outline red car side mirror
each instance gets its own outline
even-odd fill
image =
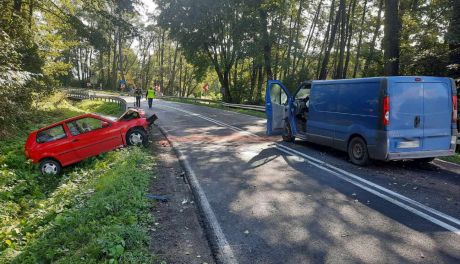
[[[102,128],[105,128],[110,126],[110,123],[103,121],[102,124]]]

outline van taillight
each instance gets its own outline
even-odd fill
[[[383,110],[382,119],[383,125],[387,126],[389,125],[390,113],[390,103],[388,95],[383,98]]]
[[[457,121],[457,113],[458,109],[457,96],[452,96],[452,104],[453,108],[452,115],[452,123],[456,123]]]

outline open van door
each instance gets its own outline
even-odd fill
[[[267,85],[266,96],[266,105],[267,127],[267,135],[279,135],[283,133],[284,123],[287,117],[288,113],[289,101],[290,95],[288,91],[284,85],[280,81],[276,80],[269,80]]]

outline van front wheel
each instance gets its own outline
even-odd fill
[[[350,142],[348,146],[348,155],[352,163],[359,166],[364,166],[368,165],[370,161],[367,146],[365,142],[362,138],[358,137],[354,137]]]
[[[294,142],[295,140],[295,138],[292,133],[292,130],[288,121],[286,121],[284,127],[284,129],[282,137],[285,142]]]

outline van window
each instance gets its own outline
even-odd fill
[[[315,85],[311,92],[310,101],[310,106],[318,111],[329,112],[336,112],[336,99],[338,95],[337,88],[333,85]]]
[[[279,84],[272,84],[271,88],[270,89],[270,98],[272,103],[281,104],[285,105],[287,103],[287,99],[288,99],[287,95]]]
[[[295,97],[295,99],[307,99],[305,98],[309,97],[311,89],[311,84],[310,84],[303,86],[297,93]]]
[[[367,115],[376,116],[378,113],[379,98],[380,90],[380,83],[359,83],[357,84],[341,84],[337,85],[339,92],[337,103],[337,112],[344,113],[362,115]]]
[[[37,134],[36,142],[39,143],[43,143],[55,141],[66,137],[66,135],[62,125],[58,125],[40,132],[38,133]]]

